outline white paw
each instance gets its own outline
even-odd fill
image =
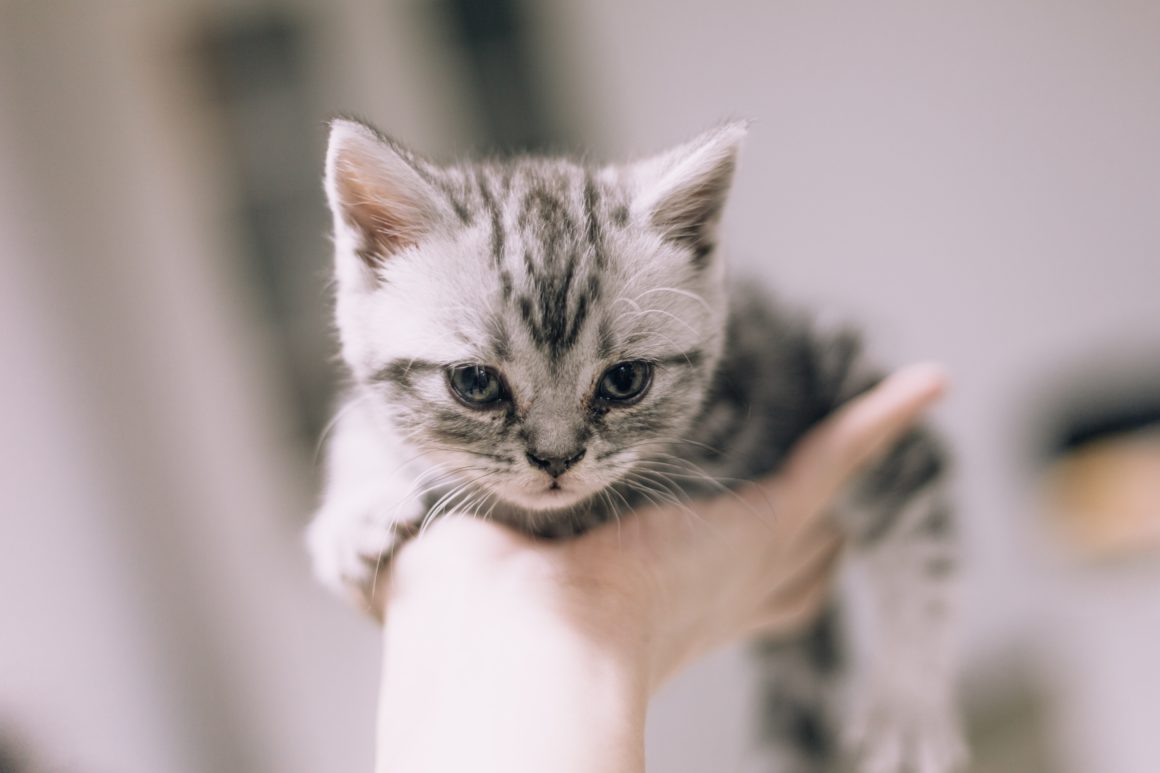
[[[951,700],[925,701],[893,694],[888,690],[875,690],[866,701],[855,704],[844,740],[855,771],[859,773],[955,773],[964,769],[967,761],[967,751],[962,736],[958,719]]]
[[[329,589],[365,608],[371,608],[379,571],[398,540],[395,520],[367,510],[341,510],[327,507],[318,513],[306,531],[306,542],[316,578]]]

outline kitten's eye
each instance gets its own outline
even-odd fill
[[[608,369],[603,375],[598,387],[597,394],[599,398],[607,401],[624,403],[634,401],[644,394],[651,382],[652,370],[651,364],[643,361],[630,361],[617,364]]]
[[[494,369],[482,365],[471,364],[451,367],[448,372],[449,385],[454,394],[468,406],[477,408],[492,407],[507,399],[507,391],[499,375]]]

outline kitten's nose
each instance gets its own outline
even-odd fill
[[[578,452],[568,456],[549,456],[541,457],[529,450],[526,454],[528,461],[532,466],[543,470],[553,477],[558,477],[585,456],[586,450],[582,448]]]

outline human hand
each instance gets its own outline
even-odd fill
[[[903,369],[839,411],[802,440],[779,474],[711,501],[694,503],[695,514],[675,507],[642,508],[628,518],[567,542],[540,542],[495,525],[464,518],[446,518],[398,554],[382,580],[386,629],[379,743],[379,770],[460,770],[468,759],[473,770],[643,770],[643,718],[649,695],[684,664],[721,645],[760,632],[786,632],[807,624],[825,599],[841,537],[824,514],[846,480],[900,435],[946,386],[940,369],[922,365]]]

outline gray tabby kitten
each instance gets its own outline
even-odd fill
[[[851,333],[821,335],[756,292],[728,292],[715,235],[746,126],[730,123],[655,157],[625,165],[597,167],[571,160],[541,157],[437,167],[359,122],[339,119],[333,122],[324,179],[335,226],[338,331],[355,387],[338,415],[329,444],[329,481],[308,538],[317,573],[330,586],[367,599],[379,563],[424,523],[448,510],[473,512],[543,537],[564,537],[592,528],[644,501],[682,501],[775,471],[791,445],[814,424],[876,381]],[[766,728],[776,771],[832,771],[843,747],[859,773],[948,773],[963,760],[952,696],[949,603],[954,559],[942,453],[927,431],[918,428],[860,480],[842,513],[875,622],[874,656],[855,690],[838,690],[851,682],[832,613],[800,640],[769,642],[760,647],[768,682]]]

